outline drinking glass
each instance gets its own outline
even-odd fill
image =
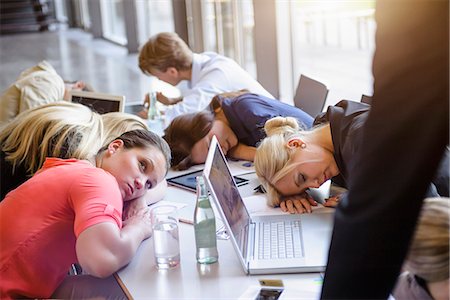
[[[180,261],[179,238],[177,210],[176,206],[165,205],[164,205],[153,208],[150,213],[152,222],[154,249],[156,265],[158,269],[170,269],[176,267]]]

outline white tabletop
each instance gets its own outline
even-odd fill
[[[282,279],[285,289],[280,299],[315,299],[319,298],[322,280],[321,275],[317,273],[299,274],[263,275],[246,276],[238,260],[230,240],[218,240],[219,262],[211,265],[201,265],[196,262],[195,255],[194,231],[192,225],[180,223],[180,265],[174,269],[161,271],[156,269],[152,239],[146,240],[140,247],[132,262],[117,274],[126,293],[135,299],[253,299],[257,292],[259,284],[259,279]]]
[[[218,240],[219,261],[211,265],[201,265],[196,262],[195,253],[195,241],[193,225],[179,223],[180,235],[180,265],[174,269],[161,271],[157,269],[155,263],[152,237],[142,243],[131,263],[117,273],[118,280],[127,294],[134,299],[254,299],[260,288],[259,279],[283,279],[284,291],[279,299],[315,299],[319,298],[322,282],[321,273],[267,275],[246,275],[240,263],[230,240]],[[195,194],[175,187],[169,187],[164,201],[176,202],[183,206],[179,212],[179,217],[192,221],[195,203]],[[242,163],[238,162],[235,167],[238,168],[233,173],[237,174],[250,180],[249,184],[239,188],[241,195],[245,197],[251,195],[254,187],[258,184],[255,174],[246,172],[239,170]],[[170,175],[174,176],[180,174],[176,172]],[[217,220],[218,227],[222,221]]]

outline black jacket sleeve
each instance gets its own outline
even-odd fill
[[[376,11],[377,28],[376,39],[376,50],[373,63],[374,85],[373,103],[364,127],[364,139],[359,153],[355,156],[358,166],[350,178],[348,195],[342,201],[336,211],[334,227],[321,299],[386,299],[395,283],[408,248],[422,204],[424,195],[448,143],[449,127],[449,9],[448,0],[415,0],[411,1],[391,0],[378,0]]]

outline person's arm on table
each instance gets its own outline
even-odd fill
[[[241,143],[238,143],[238,145],[230,149],[226,156],[229,156],[235,159],[239,159],[243,160],[254,161],[256,150],[256,148],[251,146],[246,145]]]
[[[133,216],[124,221],[122,229],[119,229],[116,224],[109,222],[103,222],[89,227],[81,232],[76,242],[76,251],[78,260],[82,268],[88,273],[94,276],[104,278],[109,276],[130,262],[142,241],[151,236],[151,223],[148,209],[143,209]]]
[[[160,92],[157,92],[156,97],[157,101],[165,105],[173,105],[178,103],[183,100],[183,97],[173,98],[171,98],[167,97]]]

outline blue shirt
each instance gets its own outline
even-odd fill
[[[314,119],[308,114],[300,109],[285,103],[258,94],[247,93],[234,98],[223,98],[221,105],[223,111],[230,124],[231,128],[238,138],[239,142],[249,146],[256,146],[262,139],[266,137],[264,130],[264,125],[267,120],[277,116],[287,117],[288,116],[296,118],[299,122],[300,126],[306,129],[311,128]]]

